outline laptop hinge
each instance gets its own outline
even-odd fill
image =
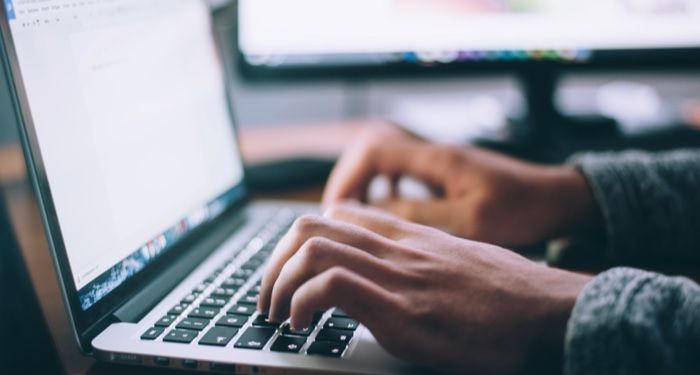
[[[205,235],[193,244],[190,250],[154,279],[145,287],[116,310],[113,315],[118,321],[136,323],[151,310],[190,273],[198,266],[244,222],[246,217],[244,211],[224,218]]]

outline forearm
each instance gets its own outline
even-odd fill
[[[671,278],[638,270],[619,268],[600,275],[585,287],[578,299],[568,324],[565,348],[564,374],[568,375],[589,374],[639,374],[643,373],[666,374],[700,374],[700,286],[685,278]]]
[[[700,261],[700,161],[700,151],[687,150],[658,154],[652,154],[640,152],[628,152],[617,154],[586,154],[575,157],[571,162],[583,172],[599,207],[607,234],[609,260],[619,263],[649,260],[660,261],[666,259]]]

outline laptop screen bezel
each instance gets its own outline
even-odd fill
[[[5,75],[27,167],[28,176],[34,188],[38,206],[45,231],[48,245],[54,264],[67,313],[79,345],[84,352],[90,352],[90,342],[99,331],[114,321],[112,313],[151,280],[175,260],[185,254],[192,241],[204,234],[222,218],[233,211],[238,211],[249,199],[249,192],[245,171],[240,182],[229,191],[235,190],[240,198],[230,203],[229,207],[215,219],[196,228],[171,248],[138,273],[119,286],[87,310],[82,310],[78,291],[73,278],[68,258],[39,145],[27,94],[21,74],[20,65],[3,3],[0,19],[0,55],[3,60]],[[231,100],[230,70],[226,64],[227,60],[223,55],[212,15],[210,13],[210,24],[213,41],[217,49],[219,61],[225,81],[228,108],[234,133],[240,150],[240,139]]]

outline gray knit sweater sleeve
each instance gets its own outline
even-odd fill
[[[568,324],[565,348],[565,374],[700,374],[700,287],[688,279],[674,278],[627,268],[617,268],[601,274],[585,287],[578,299]],[[682,260],[700,265],[700,151],[678,151],[659,155],[636,152],[579,156],[573,160],[584,172],[602,212],[607,234],[609,259],[620,263],[642,260]]]
[[[602,212],[607,236],[609,260],[618,263],[636,262],[650,260],[657,262],[664,260],[700,260],[700,150],[682,150],[667,153],[655,154],[634,151],[622,153],[585,154],[572,158],[572,163],[578,165],[585,175]]]
[[[680,374],[695,375],[700,374],[700,287],[688,279],[668,277],[633,269],[617,268],[600,275],[585,287],[577,302],[569,321],[565,346],[565,375],[609,374],[624,375],[651,374]]]

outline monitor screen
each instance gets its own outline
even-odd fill
[[[693,0],[294,0],[239,0],[239,48],[248,65],[272,67],[334,65],[365,65],[395,63],[437,64],[479,62],[536,61],[540,60],[579,63],[589,62],[598,51],[669,49],[683,49],[700,47],[700,2]]]
[[[42,0],[4,0],[18,65],[15,76],[26,92],[26,99],[72,277],[80,298],[80,307],[86,310],[145,268],[195,228],[216,217],[241,195],[243,171],[229,108],[224,75],[212,33],[209,10],[201,0]]]

